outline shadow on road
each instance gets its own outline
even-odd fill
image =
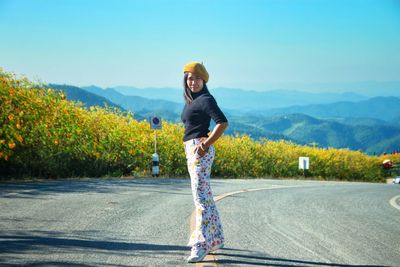
[[[2,182],[0,184],[0,197],[7,198],[39,198],[46,195],[53,195],[63,193],[84,193],[88,192],[97,193],[105,193],[122,192],[126,190],[134,191],[137,190],[141,191],[146,190],[150,191],[154,189],[157,193],[180,194],[190,194],[190,179],[133,179],[129,180],[123,179],[99,179],[91,178],[89,179],[76,179],[62,180],[40,181]],[[160,184],[169,191],[160,190]]]
[[[0,235],[0,255],[3,254],[13,253],[32,252],[39,250],[43,252],[50,251],[56,249],[70,249],[75,250],[90,249],[107,251],[111,252],[126,251],[130,252],[139,251],[158,251],[157,254],[163,251],[167,252],[176,251],[188,251],[188,247],[183,246],[155,244],[139,243],[135,243],[113,240],[108,241],[91,239],[82,239],[66,237],[58,237],[52,236],[51,232],[46,232],[48,236],[31,235],[27,234],[23,235],[22,234],[16,235]]]
[[[329,266],[336,267],[334,266],[349,267],[385,267],[381,265],[354,265],[334,263],[329,263],[310,261],[299,260],[269,257],[253,255],[248,255],[228,253],[212,253],[216,256],[227,257],[230,259],[221,259],[216,262],[222,265],[226,264],[242,266],[243,265],[266,266],[277,266],[281,267],[288,266],[306,267],[317,266]],[[225,250],[231,250],[229,249],[222,249]]]
[[[33,232],[16,232],[12,234],[0,232],[0,266],[84,266],[134,266],[130,265],[117,264],[119,260],[126,259],[134,260],[136,256],[151,258],[155,255],[165,255],[165,257],[170,259],[189,251],[188,247],[184,246],[161,244],[152,244],[137,242],[132,242],[121,240],[103,240],[86,238],[91,235],[87,232],[85,238],[81,238],[74,236],[68,236],[69,234],[60,232],[44,231],[37,231]],[[97,262],[102,259],[107,259],[111,257],[115,259],[115,263]]]

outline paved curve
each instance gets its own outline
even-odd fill
[[[15,183],[0,183],[0,266],[38,265],[47,266],[192,266],[184,262],[190,250],[185,246],[189,235],[189,220],[193,208],[189,180],[73,180]],[[226,234],[226,248],[214,253],[218,266],[400,266],[400,211],[390,204],[390,200],[400,195],[400,189],[398,185],[280,180],[213,180],[214,195],[219,195],[248,188],[264,188],[265,190],[242,193],[228,196],[218,202]],[[202,266],[212,265],[207,263]]]

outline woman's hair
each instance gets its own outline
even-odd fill
[[[183,81],[184,94],[183,94],[185,102],[188,104],[189,104],[193,101],[193,97],[192,96],[191,91],[187,84],[187,80],[189,73],[185,71]],[[204,82],[202,91],[204,90],[208,92],[208,88],[205,82],[203,81]]]

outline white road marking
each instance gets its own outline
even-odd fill
[[[389,200],[391,201],[389,201],[390,205],[391,205],[395,208],[399,210],[400,210],[400,206],[399,203],[398,205],[396,201],[399,197],[400,199],[400,195],[398,195],[396,196]]]

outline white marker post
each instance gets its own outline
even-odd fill
[[[156,116],[150,117],[150,123],[151,129],[155,130],[154,146],[155,150],[154,154],[152,156],[152,176],[155,177],[159,176],[159,156],[157,153],[157,130],[161,130],[162,126],[162,122],[160,117]]]
[[[309,168],[309,157],[299,157],[299,169],[304,171],[303,172],[304,177],[306,177],[306,172]]]

